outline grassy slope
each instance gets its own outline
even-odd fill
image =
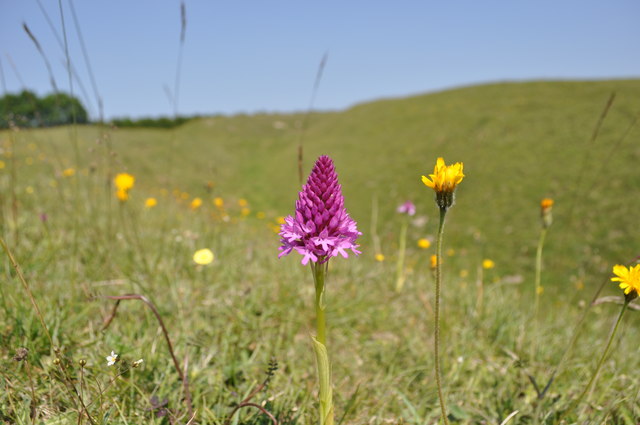
[[[639,162],[638,128],[622,138],[639,112],[640,81],[496,84],[360,105],[344,112],[313,114],[305,139],[305,174],[318,154],[329,154],[335,159],[350,211],[360,224],[366,258],[336,263],[329,296],[338,413],[344,410],[347,398],[360,384],[360,395],[352,420],[402,418],[414,424],[437,417],[430,350],[430,280],[425,253],[415,250],[414,239],[435,232],[435,208],[432,195],[419,181],[420,175],[431,172],[436,156],[465,163],[466,175],[447,225],[447,246],[456,248],[456,255],[447,260],[445,378],[451,404],[462,406],[470,416],[467,423],[498,422],[516,408],[528,413],[532,391],[506,349],[525,359],[535,376],[544,376],[560,356],[580,310],[565,297],[545,297],[540,355],[529,359],[530,331],[528,327],[533,257],[538,231],[538,201],[547,195],[556,199],[555,222],[547,239],[545,286],[566,295],[574,291],[569,279],[584,277],[588,290],[576,297],[587,299],[615,262],[625,262],[638,254]],[[81,288],[97,295],[142,291],[153,297],[170,321],[179,354],[189,353],[194,396],[203,422],[221,421],[237,393],[247,392],[272,354],[277,356],[282,368],[271,387],[279,409],[297,406],[308,424],[314,416],[313,373],[309,350],[311,279],[295,258],[274,260],[276,238],[252,220],[229,227],[209,219],[210,198],[219,194],[230,204],[241,196],[270,217],[291,213],[298,186],[296,156],[299,115],[261,115],[201,119],[176,130],[117,130],[107,133],[113,147],[112,170],[133,172],[137,179],[127,215],[120,218],[116,204],[104,204],[111,191],[104,178],[108,160],[97,128],[78,128],[80,164],[77,190],[69,179],[58,179],[58,189],[50,190],[50,180],[74,163],[68,128],[20,132],[14,135],[18,162],[30,155],[30,142],[47,158],[36,166],[18,165],[21,243],[14,247],[44,307],[46,319],[71,358],[88,357],[98,378],[111,348],[131,358],[145,356],[145,368],[136,377],[144,395],[169,395],[171,407],[180,406],[179,388],[152,318],[133,306],[124,307],[121,316],[104,335],[97,330],[109,306],[86,298]],[[33,362],[42,374],[43,405],[55,411],[65,397],[64,386],[44,387],[51,364],[48,346],[20,288],[10,285],[3,294],[2,364],[9,374],[4,387],[26,382],[23,369],[14,371],[10,358],[16,346],[26,346],[39,355]],[[604,305],[587,325],[587,335],[599,336],[580,341],[568,373],[554,386],[554,395],[577,394],[585,379],[572,379],[593,368],[593,345],[600,346],[616,308]],[[408,264],[413,270],[405,294],[393,295],[394,254],[399,223],[393,209],[407,197],[416,201],[419,214],[429,217],[426,227],[411,226]],[[603,391],[593,398],[601,405],[624,396],[638,361],[618,354],[601,379]],[[487,316],[475,318],[475,268],[483,256],[495,259],[497,266],[485,280],[516,274],[525,277],[522,288],[504,283],[487,287]],[[146,403],[145,397],[123,396],[131,389],[124,384],[109,394],[105,409],[115,416],[117,404],[134,424]],[[373,263],[368,224],[374,195],[381,201],[379,230],[389,263]],[[161,195],[161,189],[185,191],[206,198],[207,210],[195,213]],[[193,271],[189,254],[206,244],[218,255],[214,267]],[[595,144],[587,143],[611,91],[618,94]],[[634,327],[638,319],[630,315],[617,350],[636,350]],[[0,395],[0,407],[19,402],[27,387]],[[159,208],[146,212],[139,208],[145,196],[159,196]],[[51,237],[46,237],[36,215],[43,211],[49,213]],[[4,203],[5,236],[12,240],[10,205]],[[472,270],[470,279],[455,278],[461,269]],[[85,179],[82,171],[93,167],[99,171]],[[108,211],[112,211],[113,237],[108,231]],[[208,180],[217,183],[211,194],[204,189]],[[6,174],[1,181],[4,194],[9,192]],[[82,231],[77,241],[72,237],[74,225]],[[24,195],[27,186],[35,187],[35,195]],[[286,129],[273,128],[276,121],[285,122]],[[136,236],[131,227],[137,222],[141,233]],[[100,283],[115,278],[122,283]]]
[[[640,80],[601,82],[544,82],[484,85],[402,99],[386,100],[360,105],[341,113],[314,113],[305,136],[305,174],[318,154],[330,154],[336,161],[350,212],[368,230],[373,196],[381,199],[382,232],[396,229],[385,225],[385,218],[392,218],[395,205],[407,197],[417,203],[419,212],[435,219],[431,193],[419,182],[420,175],[430,173],[437,155],[449,161],[464,161],[467,178],[458,195],[458,208],[453,209],[448,230],[450,244],[468,247],[474,233],[480,235],[483,255],[494,258],[514,274],[527,266],[537,238],[538,201],[545,196],[556,199],[554,213],[557,224],[551,233],[548,248],[565,275],[567,268],[578,269],[596,251],[604,262],[589,265],[590,270],[605,271],[611,261],[624,262],[639,254],[640,233],[634,231],[640,199],[631,195],[640,185],[636,167],[640,153],[637,126],[623,137],[639,113]],[[223,196],[248,197],[255,208],[281,215],[290,213],[298,187],[296,151],[301,115],[259,115],[203,119],[189,124],[173,133],[153,130],[126,130],[113,132],[114,149],[120,153],[122,166],[135,173],[150,190],[171,184],[192,194],[205,197],[204,183],[212,179]],[[608,98],[614,91],[617,96],[595,143],[590,143],[591,135]],[[280,120],[288,126],[280,131],[272,124]]]

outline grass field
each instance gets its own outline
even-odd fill
[[[359,105],[342,112],[311,113],[303,136],[305,178],[319,154],[334,158],[349,213],[359,223],[362,256],[331,261],[327,287],[329,351],[332,362],[337,422],[435,424],[440,416],[433,366],[433,278],[430,263],[438,221],[433,192],[420,182],[420,176],[431,173],[437,157],[464,162],[465,176],[446,222],[442,330],[443,383],[451,422],[465,424],[540,424],[567,423],[640,424],[639,313],[631,308],[625,315],[595,385],[577,408],[567,409],[588,383],[621,307],[612,302],[588,307],[599,287],[610,278],[612,265],[632,263],[640,253],[639,141],[640,80],[590,82],[540,82],[485,85]],[[272,358],[279,364],[267,388],[252,397],[284,423],[317,423],[316,371],[309,335],[314,333],[313,280],[297,253],[278,260],[277,217],[292,215],[299,188],[297,149],[304,115],[262,115],[200,118],[174,130],[120,129],[86,126],[0,132],[0,232],[24,274],[24,284],[4,254],[0,271],[0,423],[90,423],[86,411],[95,423],[188,423],[189,417],[185,392],[154,314],[139,300],[123,300],[113,321],[103,330],[115,302],[105,296],[137,293],[152,299],[165,323],[179,364],[187,373],[196,423],[223,424],[235,406],[263,380]],[[540,199],[554,198],[553,217],[544,248],[539,315],[533,317],[535,258],[540,227]],[[402,220],[394,209],[408,198],[418,206],[409,225],[405,265],[407,280],[401,293],[395,290],[398,241]],[[112,178],[123,171],[136,177],[127,202],[117,201]],[[242,408],[231,422],[260,424],[271,422],[256,409]],[[200,248],[210,248],[216,259],[207,266],[196,266],[191,256]],[[559,363],[562,367],[544,397],[537,400],[532,378],[543,388]],[[561,364],[579,319],[587,313],[574,346]],[[610,281],[600,296],[622,296]],[[30,300],[25,284],[30,288],[52,342]],[[105,359],[114,350],[122,361],[110,367]],[[20,347],[28,348],[26,362],[13,359]],[[426,250],[416,246],[421,237],[433,242]],[[155,208],[144,207],[149,196],[158,199]],[[494,260],[495,268],[482,269],[483,259]],[[224,207],[214,205],[213,198],[222,198]],[[196,196],[204,203],[192,208]]]

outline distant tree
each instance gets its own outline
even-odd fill
[[[8,128],[12,125],[20,127],[41,127],[88,122],[88,114],[78,99],[63,93],[53,94],[40,98],[31,91],[25,90],[18,94],[8,94],[0,98],[0,128]]]

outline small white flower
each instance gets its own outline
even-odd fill
[[[137,368],[141,363],[143,363],[144,360],[143,359],[139,359],[139,360],[133,362],[132,365],[133,368]]]
[[[114,365],[117,361],[118,355],[113,351],[112,350],[110,355],[106,357],[108,367]]]

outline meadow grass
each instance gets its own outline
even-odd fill
[[[359,105],[343,112],[311,113],[304,142],[306,172],[321,153],[333,156],[349,211],[364,232],[360,258],[331,261],[327,297],[336,422],[435,424],[440,415],[433,365],[433,275],[428,261],[436,246],[421,250],[416,243],[421,237],[435,241],[438,218],[432,192],[420,182],[438,156],[465,163],[465,178],[447,220],[441,319],[444,394],[452,423],[499,424],[515,411],[509,424],[556,423],[560,412],[585,389],[620,307],[606,302],[590,308],[574,348],[544,398],[539,401],[531,379],[543,388],[564,354],[577,323],[600,284],[610,278],[613,264],[629,263],[640,253],[638,176],[638,104],[640,81],[495,84]],[[186,369],[197,423],[223,424],[236,404],[262,382],[273,358],[279,364],[267,388],[252,398],[284,423],[310,424],[316,421],[316,378],[309,336],[313,331],[313,285],[297,257],[277,259],[276,218],[292,213],[298,189],[297,146],[302,115],[261,115],[202,118],[173,130],[111,129],[87,126],[0,132],[3,167],[0,171],[2,236],[20,266],[54,342],[53,348],[7,256],[2,259],[0,294],[0,420],[9,423],[38,423],[90,423],[80,412],[86,409],[97,423],[188,423],[184,390],[155,316],[140,301],[122,301],[112,324],[102,330],[115,302],[104,297],[134,293],[149,297],[164,320],[181,368]],[[630,309],[620,326],[610,354],[595,385],[578,412],[567,412],[566,423],[636,424],[640,418],[638,376],[638,312]],[[540,228],[539,203],[544,196],[554,198],[554,223],[548,230],[544,250],[537,332],[532,327],[536,248]],[[400,217],[394,209],[409,198],[418,206],[409,225],[404,263],[406,279],[401,293],[395,290]],[[117,202],[112,180],[117,172],[128,172],[137,178],[127,202]],[[271,423],[255,409],[243,408],[231,420],[238,423]],[[368,231],[376,197],[378,242],[386,261],[374,261],[373,235]],[[611,92],[617,94],[595,141],[589,139]],[[192,259],[194,251],[209,247],[216,257],[211,265],[197,266]],[[105,358],[113,349],[122,360],[110,368]],[[12,360],[21,346],[28,349],[27,362]],[[621,295],[610,281],[602,295]],[[479,280],[484,291],[482,309],[477,310]],[[224,211],[212,204],[214,196],[224,198]],[[194,196],[204,199],[201,208],[189,207]],[[482,270],[485,257],[494,260],[495,268]],[[143,207],[147,197],[158,199],[155,208]],[[247,199],[249,211],[243,214],[240,199]],[[145,359],[138,368],[129,368],[137,359]]]

